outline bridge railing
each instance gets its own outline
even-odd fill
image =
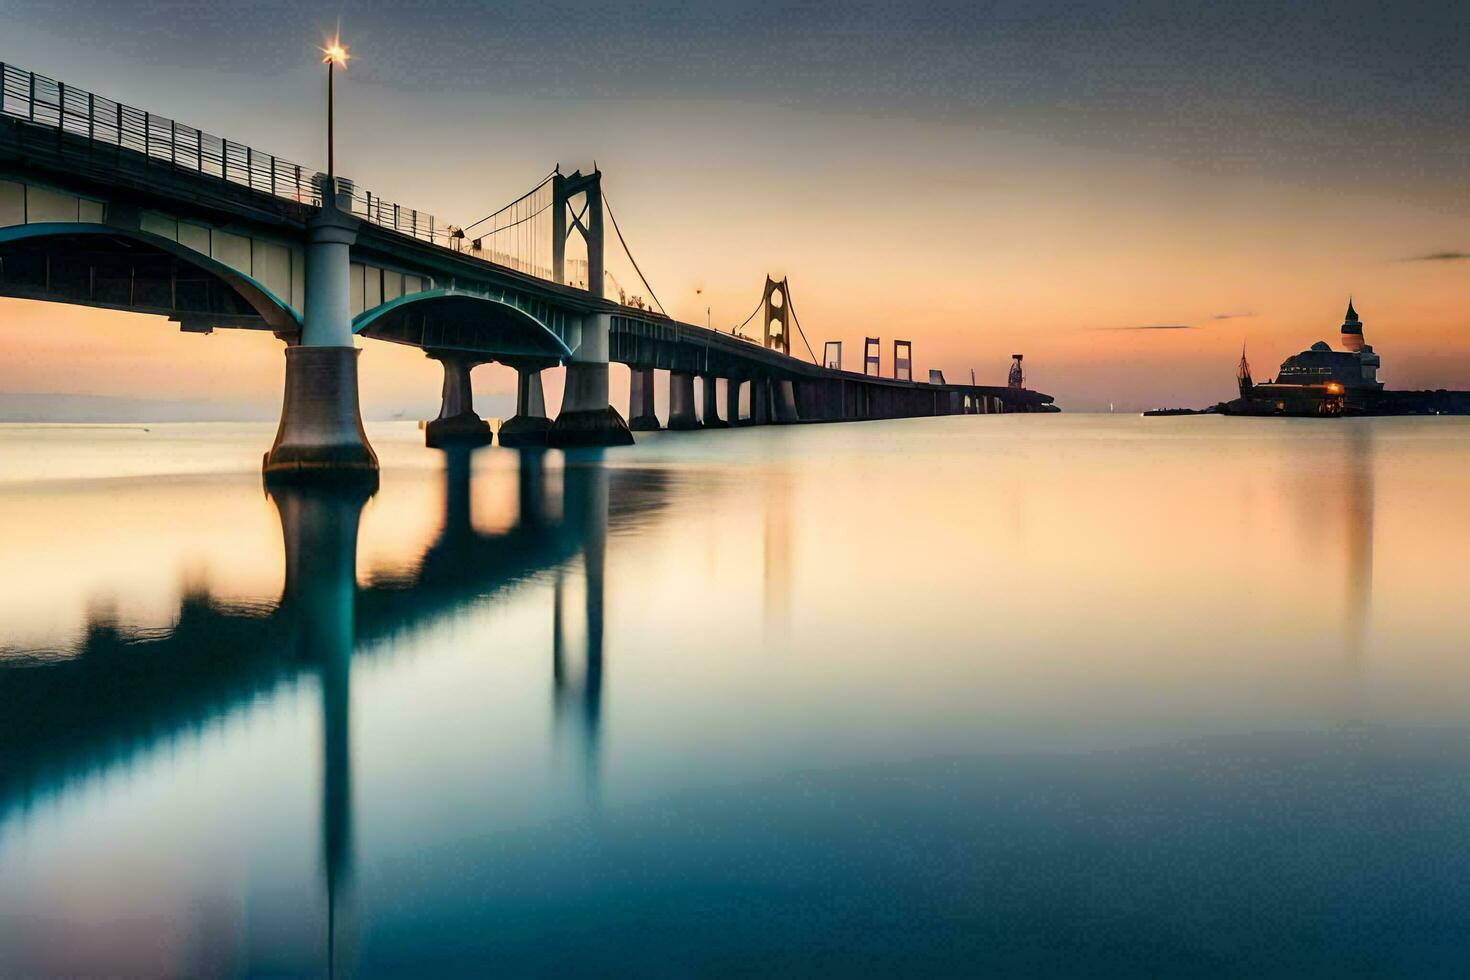
[[[98,144],[134,151],[153,161],[302,204],[320,205],[321,200],[313,169],[204,132],[162,116],[129,106],[12,65],[0,62],[0,114],[83,138]]]
[[[123,104],[8,63],[0,62],[0,114],[106,146],[141,154],[147,161],[202,175],[299,204],[321,207],[326,176],[311,168],[208,133],[157,114]],[[337,201],[350,201],[350,212],[372,224],[476,258],[548,280],[554,279],[551,267],[538,260],[499,248],[486,236],[467,241],[464,232],[454,226],[438,223],[432,214],[398,205],[357,187],[352,180],[337,177]],[[645,309],[641,297],[629,297],[613,282],[620,304],[633,309]]]

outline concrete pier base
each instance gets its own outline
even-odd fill
[[[498,435],[500,444],[504,447],[519,448],[545,446],[552,423],[546,414],[540,370],[517,367],[517,410],[515,415],[501,424]]]
[[[443,366],[444,376],[440,415],[425,426],[425,443],[430,448],[485,446],[493,442],[493,434],[489,425],[474,412],[470,373],[477,362],[454,356],[433,356]]]
[[[568,364],[563,408],[547,433],[547,444],[552,447],[571,448],[633,445],[634,440],[627,424],[619,413],[608,404],[608,367],[605,361]]]
[[[654,384],[654,371],[650,368],[635,368],[631,368],[630,381],[630,395],[628,428],[632,431],[657,431],[663,428],[655,413]]]
[[[743,383],[741,379],[732,377],[727,379],[726,398],[726,424],[730,426],[742,425],[740,405],[740,392]]]
[[[771,389],[774,405],[775,421],[784,425],[801,421],[797,408],[792,380],[780,380],[771,382]]]
[[[720,418],[718,407],[717,379],[713,376],[703,376],[702,381],[702,424],[704,428],[722,428],[727,427],[728,423]]]
[[[678,431],[688,431],[700,428],[700,423],[695,409],[694,386],[694,376],[688,373],[675,371],[670,373],[670,413],[667,429]]]
[[[752,378],[750,384],[750,424],[755,425],[769,424],[770,420],[771,394],[771,384],[768,378]]]
[[[378,459],[369,444],[361,422],[357,380],[357,350],[351,347],[287,347],[284,399],[281,418],[275,441],[262,462],[266,482],[334,480],[377,484]]]

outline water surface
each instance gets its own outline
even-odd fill
[[[411,425],[370,430],[385,467],[375,496],[262,490],[258,469],[270,426],[0,427],[0,973],[534,975],[1125,973],[1463,973],[1470,914],[1470,663],[1462,568],[1470,546],[1470,419],[1258,420],[1009,415],[650,436],[606,455],[430,452]]]

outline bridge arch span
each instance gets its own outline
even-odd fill
[[[370,338],[412,345],[428,350],[451,351],[472,356],[482,354],[485,360],[517,359],[550,365],[565,362],[572,354],[561,319],[517,301],[512,296],[469,291],[447,287],[408,294],[361,313],[353,320],[353,332]],[[562,331],[552,328],[547,319],[562,325]]]
[[[266,328],[282,335],[299,335],[303,317],[286,299],[254,277],[186,245],[146,231],[96,223],[63,221],[33,223],[0,227],[0,295],[169,316],[201,330],[221,326]],[[185,266],[183,278],[177,263],[161,264],[159,259],[173,259]],[[192,269],[204,274],[203,278],[187,274]],[[222,290],[214,288],[213,280],[226,287]]]

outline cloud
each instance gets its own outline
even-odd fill
[[[1470,260],[1470,252],[1460,251],[1440,251],[1407,258],[1399,261],[1414,262],[1453,262]]]
[[[1210,319],[1216,321],[1233,319],[1254,317],[1259,314],[1253,311],[1247,312],[1232,312],[1212,314]]]
[[[1178,323],[1161,323],[1157,324],[1133,325],[1124,326],[1106,327],[1097,328],[1105,330],[1142,331],[1165,330],[1182,330],[1197,329],[1194,325]]]

